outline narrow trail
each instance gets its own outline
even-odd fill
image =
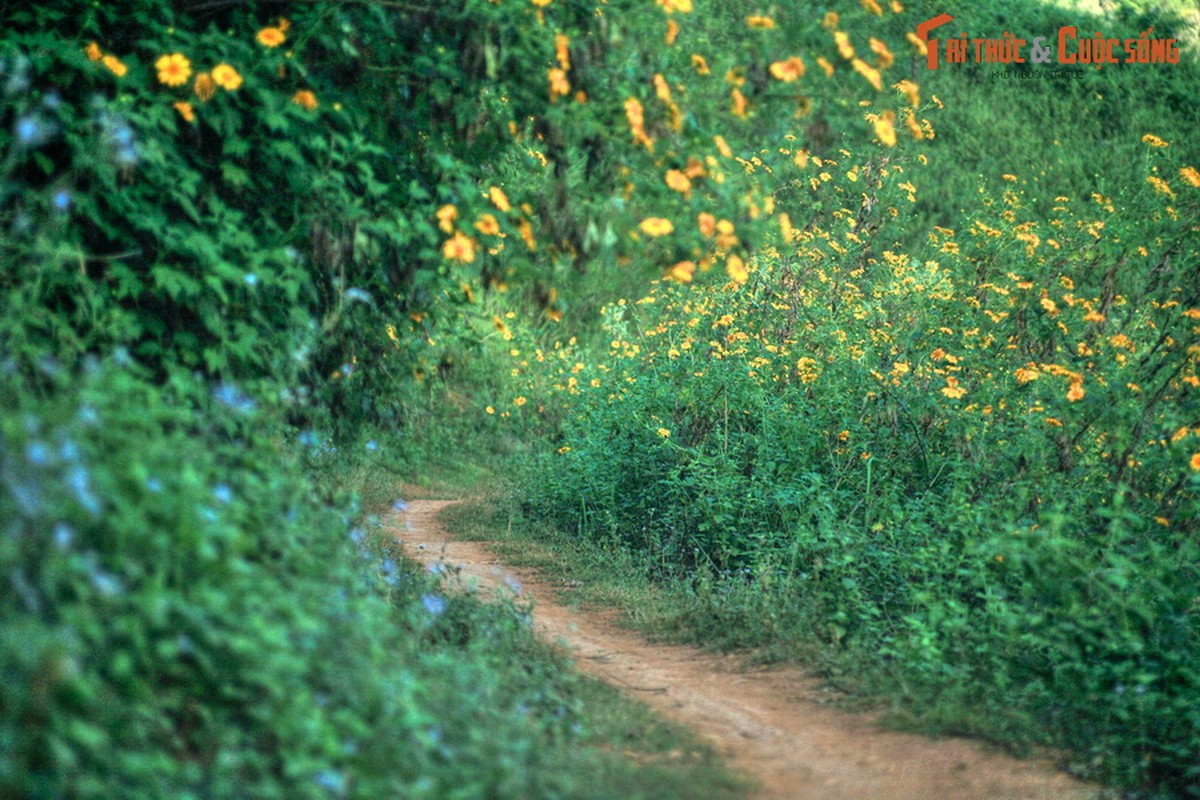
[[[484,542],[455,541],[438,520],[438,515],[451,501],[411,501],[406,512],[392,514],[384,523],[401,542],[407,555],[427,564],[438,563],[484,595],[513,591],[513,580],[519,584],[522,598],[534,602],[534,628],[545,638],[566,648],[581,671],[598,677],[644,701],[661,714],[692,729],[709,741],[733,768],[753,776],[761,784],[755,800],[1092,800],[1100,788],[1078,781],[1043,762],[1017,760],[965,739],[936,739],[881,730],[871,715],[844,712],[823,704],[820,683],[795,669],[748,669],[735,657],[706,653],[692,647],[652,644],[613,623],[613,614],[570,609],[557,602],[555,589],[532,570],[504,566]]]

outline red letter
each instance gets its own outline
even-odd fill
[[[1064,26],[1060,28],[1058,35],[1058,50],[1060,63],[1072,64],[1076,63],[1076,56],[1073,52],[1068,58],[1066,51],[1066,40],[1069,38],[1076,38],[1077,30],[1076,26]]]
[[[950,14],[942,13],[918,25],[916,31],[917,36],[927,44],[927,67],[934,70],[938,69],[937,40],[930,41],[928,37],[929,31],[948,23],[954,19]]]

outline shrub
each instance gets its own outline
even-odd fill
[[[939,710],[967,703],[988,708],[991,720],[953,723],[1018,739],[1031,718],[1046,721],[1054,741],[1076,747],[1087,767],[1119,783],[1183,791],[1196,784],[1193,762],[1194,626],[1198,468],[1195,420],[1200,273],[1178,254],[1200,197],[1186,179],[1166,188],[1156,176],[1178,174],[1153,135],[1145,139],[1150,180],[1124,196],[1124,211],[1099,193],[1082,203],[1061,196],[1047,221],[1027,209],[1020,177],[957,230],[939,227],[912,253],[891,249],[892,233],[922,185],[920,162],[876,166],[826,160],[815,167],[837,177],[813,183],[819,203],[834,210],[758,256],[749,281],[697,289],[671,281],[655,285],[637,303],[618,302],[606,311],[610,350],[597,356],[565,346],[519,369],[524,384],[514,389],[561,422],[552,452],[534,456],[521,489],[530,511],[582,536],[612,538],[646,555],[655,575],[695,585],[715,615],[736,615],[745,642],[817,636],[836,651],[887,672],[894,692]],[[857,172],[879,169],[872,206],[851,214]]]

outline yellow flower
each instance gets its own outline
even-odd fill
[[[278,27],[267,27],[262,29],[257,33],[256,38],[259,43],[269,48],[273,48],[278,46],[284,42],[286,38],[284,31]]]
[[[732,222],[722,219],[716,222],[715,228],[717,234],[717,245],[720,251],[726,251],[734,247],[738,244],[738,238],[735,234],[735,228]]]
[[[773,77],[782,82],[793,82],[805,74],[805,66],[802,60],[798,56],[794,56],[784,61],[773,62],[770,67],[770,72]]]
[[[710,74],[710,68],[705,58],[698,54],[693,54],[691,57],[691,64],[699,75],[706,75]]]
[[[1169,143],[1154,135],[1148,133],[1143,136],[1141,140],[1144,143],[1152,147],[1159,148],[1164,148],[1169,146]]]
[[[962,397],[966,394],[966,389],[959,385],[959,380],[953,376],[947,376],[947,385],[940,390],[942,394],[952,399],[958,399]]]
[[[1174,198],[1175,194],[1167,182],[1156,176],[1147,176],[1146,181],[1152,185],[1157,193],[1160,193]]]
[[[1082,385],[1082,381],[1073,381],[1071,384],[1066,396],[1069,402],[1075,402],[1081,399],[1085,396],[1085,391]]]
[[[292,96],[292,102],[309,111],[314,110],[318,105],[318,101],[314,93],[310,90],[299,90]]]
[[[914,33],[910,31],[906,33],[906,38],[914,48],[917,54],[922,57],[927,56],[927,46],[925,42]]]
[[[127,72],[127,67],[118,59],[112,55],[104,55],[101,62],[117,77],[123,77]]]
[[[771,29],[775,27],[775,23],[770,17],[762,16],[748,16],[746,19],[746,23],[750,28]]]
[[[882,9],[875,0],[861,0],[864,9],[869,12],[878,16],[882,16],[883,12]]]
[[[668,272],[666,278],[682,283],[689,283],[693,281],[696,264],[691,261],[683,261],[674,265]]]
[[[736,88],[731,91],[732,106],[731,110],[734,115],[738,117],[745,117],[748,105],[748,101],[740,90]]]
[[[706,212],[702,212],[697,216],[699,232],[706,238],[711,238],[715,235],[716,227],[716,220],[713,214]]]
[[[894,123],[895,113],[890,109],[883,112],[883,114],[874,118],[873,125],[876,137],[885,145],[889,147],[895,146],[897,141]]]
[[[855,53],[853,48],[850,43],[848,35],[842,31],[834,31],[834,38],[840,54],[844,59],[848,60],[854,57]]]
[[[446,233],[451,233],[454,228],[454,223],[458,217],[458,211],[454,205],[448,204],[438,209],[436,216],[439,222],[439,228]]]
[[[229,91],[233,91],[237,89],[242,85],[243,78],[232,66],[222,63],[214,67],[211,72],[212,79],[216,84]]]
[[[894,55],[884,42],[874,37],[870,37],[869,42],[870,49],[877,54],[879,58],[879,65],[880,69],[887,69],[894,63],[895,59]]]
[[[489,190],[488,195],[491,202],[502,212],[509,212],[511,205],[506,194],[500,187],[492,186]]]
[[[85,50],[85,52],[90,61],[99,61],[103,56],[101,49],[95,41],[91,41]]]
[[[882,79],[879,71],[869,65],[857,57],[852,60],[852,67],[867,80],[877,90],[882,89]]]
[[[718,134],[713,137],[713,140],[720,154],[726,158],[730,158],[733,156],[733,152],[723,136]]]
[[[527,220],[523,218],[517,220],[518,231],[522,239],[530,251],[536,251],[537,247],[536,239],[533,232],[531,223]]]
[[[663,236],[672,233],[674,229],[671,221],[663,218],[655,217],[651,217],[644,220],[640,223],[639,228],[645,235],[655,238]]]
[[[555,49],[556,59],[563,70],[570,70],[571,66],[569,49],[570,41],[569,37],[563,34],[555,34]]]
[[[1188,166],[1179,169],[1179,174],[1186,182],[1195,187],[1200,187],[1200,172],[1194,167]]]
[[[193,91],[202,102],[207,102],[215,95],[215,84],[210,74],[206,72],[197,75],[193,85]]]
[[[1019,384],[1025,384],[1037,379],[1040,375],[1040,372],[1031,366],[1019,368],[1013,373]]]
[[[490,405],[485,408],[486,413],[490,415],[491,415],[495,414],[495,408]]]
[[[919,106],[919,87],[912,81],[905,79],[892,86],[906,95],[911,106],[915,107]]]
[[[442,252],[445,259],[458,261],[462,263],[470,263],[474,261],[476,254],[476,243],[462,232],[455,232],[453,236],[444,243]]]
[[[1195,471],[1200,471],[1200,453],[1194,453],[1191,457],[1189,463],[1190,468]]]
[[[185,101],[174,102],[173,106],[178,112],[184,120],[190,123],[194,121],[195,117],[194,110],[191,104]]]
[[[186,83],[191,74],[191,65],[187,58],[179,53],[160,56],[155,65],[158,72],[158,79],[160,83],[170,86],[180,86]]]
[[[665,35],[664,40],[667,45],[674,45],[680,31],[679,25],[672,19],[667,19],[667,31]]]
[[[487,235],[496,235],[500,233],[500,229],[499,224],[495,216],[489,213],[484,213],[474,222],[474,227],[481,233]]]
[[[661,6],[666,14],[678,13],[690,13],[694,10],[692,0],[657,0],[657,4]]]
[[[659,427],[656,432],[660,437],[665,438],[669,438],[671,435],[671,430],[661,427]]]
[[[743,259],[737,255],[731,255],[726,262],[726,271],[729,277],[734,283],[741,284],[745,283],[749,277],[749,273],[747,268]]]
[[[650,151],[653,147],[653,140],[646,134],[644,126],[644,108],[638,99],[630,97],[625,101],[624,107],[634,141],[642,144]]]
[[[519,396],[513,400],[515,405],[519,407],[523,406],[527,403],[527,399],[523,396]]]
[[[671,103],[671,91],[669,85],[663,75],[659,73],[654,75],[653,79],[658,99],[665,103]]]
[[[677,169],[670,169],[665,176],[665,182],[673,190],[686,195],[690,193],[692,186],[691,180],[681,171]]]
[[[559,96],[567,96],[571,90],[570,84],[565,71],[559,68],[551,68],[547,70],[549,86],[549,97],[551,102],[555,102]]]

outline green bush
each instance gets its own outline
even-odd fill
[[[938,228],[912,252],[894,249],[925,170],[895,161],[878,184],[873,215],[848,226],[846,210],[814,216],[795,240],[762,250],[750,282],[697,289],[664,281],[635,303],[620,302],[606,309],[607,354],[563,347],[520,369],[518,392],[559,422],[552,446],[532,456],[519,490],[527,513],[572,532],[642,551],[650,574],[692,593],[701,629],[724,618],[742,645],[820,639],[840,660],[888,675],[889,691],[950,726],[1023,742],[1050,741],[1075,748],[1081,766],[1119,784],[1180,793],[1195,789],[1196,590],[1200,473],[1195,421],[1200,273],[1180,249],[1191,236],[1200,180],[1163,157],[1164,143],[1150,135],[1142,143],[1149,180],[1126,192],[1121,209],[1100,194],[1081,204],[1060,196],[1048,221],[1027,206],[1020,177],[957,230]],[[820,165],[835,176],[816,196],[834,210],[854,197],[859,167],[847,150],[846,162]]]
[[[1075,117],[1103,112],[1045,175],[1037,125],[1009,132],[971,95],[979,70],[939,73],[935,87],[900,82],[917,64],[902,5],[863,3],[755,14],[691,3],[469,3],[431,8],[375,4],[170,4],[141,0],[116,7],[74,2],[9,9],[0,43],[0,491],[2,603],[0,785],[12,795],[594,796],[595,782],[560,767],[586,737],[576,689],[553,659],[536,659],[516,613],[455,598],[369,542],[353,502],[319,483],[376,462],[380,442],[410,468],[492,441],[549,439],[527,502],[565,527],[650,554],[654,576],[679,580],[696,605],[760,642],[810,636],[900,676],[899,690],[917,698],[979,697],[1000,726],[1041,714],[1099,770],[1128,785],[1190,786],[1195,491],[1188,450],[1194,434],[1194,253],[1194,146],[1185,136],[1195,71],[1114,71],[1072,85],[1066,106]],[[601,332],[588,327],[607,296],[669,275],[642,303],[610,306]],[[1126,104],[1147,78],[1160,96],[1184,99],[1172,115]],[[935,192],[915,187],[940,138],[952,148]],[[1032,119],[1048,95],[1010,90],[1002,100]],[[1007,21],[959,4],[952,9],[974,31]],[[1015,21],[1039,30],[1061,16],[1027,7]],[[959,168],[982,158],[990,198],[977,207],[978,177]],[[1025,144],[1011,162],[992,149],[1004,139]],[[542,345],[529,328],[574,328]],[[602,359],[578,350],[604,336]]]
[[[5,634],[0,645],[0,792],[11,797],[376,797],[609,797],[595,776],[617,767],[587,748],[595,736],[579,678],[535,640],[523,609],[508,603],[485,605],[406,561],[344,500],[332,507],[305,473],[336,457],[331,444],[305,439],[307,467],[262,426],[265,417],[223,388],[214,393],[183,378],[164,390],[146,381],[147,370],[110,360],[89,363],[81,374],[58,373],[54,400],[34,403],[5,388],[0,395],[2,413],[0,605]]]
[[[481,280],[480,265],[444,256],[436,209],[454,203],[472,217],[507,204],[479,197],[482,151],[455,146],[472,99],[435,81],[419,102],[373,102],[387,81],[359,81],[385,63],[423,85],[431,70],[480,88],[496,76],[458,71],[471,57],[453,8],[434,15],[378,8],[304,7],[286,21],[252,4],[208,4],[185,12],[148,0],[111,8],[82,2],[7,10],[0,50],[0,365],[0,674],[0,795],[20,797],[352,797],[607,796],[595,777],[613,763],[593,751],[578,678],[536,644],[519,609],[453,596],[376,540],[351,498],[322,488],[331,470],[368,464],[416,414],[424,380],[452,369],[474,334],[435,348],[437,318],[453,319]],[[514,35],[527,15],[511,9],[497,18]],[[516,211],[502,225],[519,237],[530,212]],[[462,20],[500,13],[479,2]],[[406,47],[385,54],[388,32]]]

